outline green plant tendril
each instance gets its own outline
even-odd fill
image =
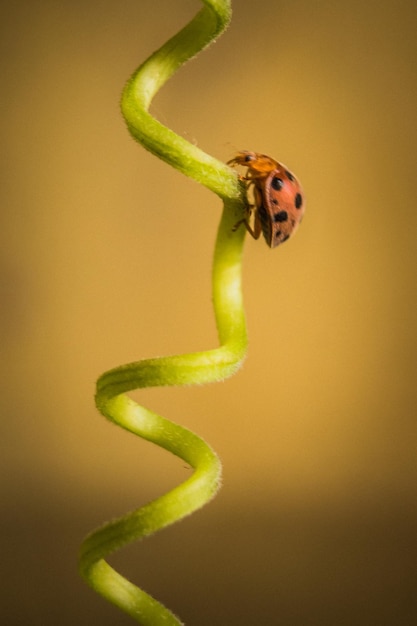
[[[220,343],[218,348],[202,352],[143,360],[118,367],[103,374],[97,381],[96,406],[105,417],[126,429],[172,452],[195,469],[191,477],[168,493],[146,505],[96,530],[85,539],[81,547],[79,563],[80,572],[90,586],[144,626],[178,626],[182,624],[172,612],[114,570],[104,559],[115,550],[132,541],[149,535],[186,516],[202,506],[214,496],[220,484],[221,464],[213,450],[197,435],[135,403],[125,392],[140,388],[156,386],[198,384],[219,381],[235,373],[243,361],[246,352],[247,338],[241,291],[241,260],[245,228],[233,228],[245,212],[245,192],[236,175],[228,166],[205,153],[158,122],[148,111],[153,96],[180,66],[216,39],[227,26],[231,17],[230,0],[203,0],[204,6],[188,24],[141,65],[126,84],[122,95],[121,108],[130,132],[136,140],[152,153],[207,187],[223,199],[224,207],[216,241],[212,275],[214,308]]]

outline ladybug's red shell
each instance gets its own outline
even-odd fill
[[[248,219],[244,220],[247,228],[254,238],[258,238],[261,231],[269,247],[273,248],[287,240],[297,229],[304,215],[305,203],[302,188],[295,175],[282,164],[267,156],[259,153],[248,151],[242,151],[237,154],[235,158],[229,161],[229,165],[242,165],[248,167],[245,179],[248,183],[248,187],[253,184],[254,192],[254,228],[250,226]]]

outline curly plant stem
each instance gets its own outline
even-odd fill
[[[245,195],[235,173],[223,163],[208,155],[161,124],[147,112],[153,96],[181,65],[213,41],[228,25],[232,13],[229,0],[204,0],[204,6],[191,22],[143,63],[127,83],[122,96],[121,108],[131,134],[147,149],[179,170],[207,187],[223,199],[224,207],[216,242],[213,266],[213,302],[220,343],[218,348],[196,353],[143,360],[118,367],[103,374],[97,381],[96,405],[103,415],[127,430],[172,452],[193,467],[194,472],[187,480],[171,491],[139,509],[105,525],[87,537],[81,547],[79,565],[81,573],[89,585],[144,626],[178,626],[182,624],[172,612],[114,570],[104,559],[116,549],[134,540],[147,536],[193,512],[213,497],[219,487],[221,475],[220,461],[211,448],[197,435],[135,403],[125,392],[135,389],[155,386],[199,384],[219,381],[233,374],[240,366],[246,353],[247,339],[241,289],[241,260],[245,228],[234,228],[245,210]]]

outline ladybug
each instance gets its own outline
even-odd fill
[[[263,154],[251,151],[241,151],[226,164],[233,166],[240,165],[247,167],[246,175],[241,179],[247,182],[247,187],[253,186],[254,206],[249,206],[248,213],[245,218],[236,224],[235,229],[243,222],[249,233],[257,240],[262,233],[269,247],[273,248],[286,241],[297,229],[304,215],[305,203],[302,188],[296,177],[282,164]],[[254,223],[252,228],[249,221],[252,211],[254,215]]]

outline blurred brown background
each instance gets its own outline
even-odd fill
[[[209,507],[177,526],[117,554],[111,562],[180,615],[189,626],[280,624],[284,626],[409,625],[417,622],[416,457],[416,287],[417,11],[415,2],[291,2],[235,0],[232,26],[216,45],[180,71],[156,98],[152,111],[164,123],[224,162],[240,149],[260,150],[286,163],[302,181],[309,206],[301,229],[294,239],[274,251],[248,238],[245,251],[244,287],[250,342],[249,356],[240,374],[223,384],[194,389],[150,390],[134,395],[147,406],[200,433],[215,447],[224,462],[224,488]],[[190,19],[201,6],[196,0],[18,1],[1,5],[2,125],[1,238],[0,261],[2,373],[1,456],[2,624],[125,625],[133,623],[89,590],[76,574],[76,553],[83,536],[97,525],[160,494],[190,474],[188,468],[167,453],[114,427],[97,414],[93,403],[94,381],[105,369],[140,358],[205,349],[217,345],[210,295],[211,254],[221,207],[218,198],[147,153],[129,137],[117,106],[123,83],[140,62]]]

